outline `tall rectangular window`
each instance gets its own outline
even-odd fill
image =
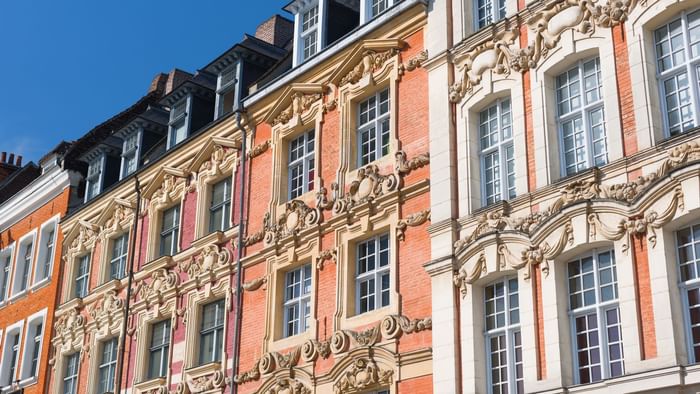
[[[43,333],[43,323],[38,323],[34,328],[34,333],[33,338],[29,345],[31,346],[31,361],[29,375],[30,377],[34,377],[38,376],[39,360],[41,349],[41,345]]]
[[[126,271],[126,264],[128,249],[128,232],[112,240],[112,252],[110,260],[110,279],[120,279],[124,278]]]
[[[170,113],[169,131],[168,148],[171,148],[183,141],[187,137],[188,115],[187,110],[188,102],[188,98],[185,98],[172,106]]]
[[[495,104],[480,112],[479,118],[480,155],[484,202],[487,205],[506,199],[514,198],[516,194],[515,187],[515,164],[512,134],[511,109],[510,99],[498,100]]]
[[[167,376],[170,338],[171,331],[170,320],[165,320],[160,322],[153,324],[151,334],[151,343],[149,349],[149,354],[148,379]]]
[[[115,384],[115,375],[117,360],[117,338],[113,338],[102,343],[102,349],[99,367],[98,368],[99,379],[98,384],[98,394],[109,393],[113,393]]]
[[[31,269],[32,264],[33,250],[33,243],[29,243],[24,246],[23,253],[21,260],[21,277],[17,279],[19,279],[19,286],[16,291],[19,292],[25,291],[27,289],[29,282],[29,277]]]
[[[220,360],[222,347],[224,319],[225,315],[224,306],[224,300],[219,300],[205,305],[202,309],[202,318],[200,330],[200,348],[199,359],[200,365]]]
[[[209,229],[210,233],[216,231],[223,231],[229,228],[231,219],[231,197],[232,195],[231,178],[227,177],[226,179],[213,185],[211,201],[209,211]]]
[[[301,62],[311,57],[317,53],[318,49],[318,43],[319,39],[318,34],[319,8],[317,4],[301,14],[301,35],[300,39],[301,45]]]
[[[390,305],[390,272],[389,255],[390,251],[388,234],[385,234],[357,244],[356,287],[356,313],[360,314]]]
[[[100,193],[101,189],[101,179],[103,160],[103,155],[101,155],[90,162],[88,168],[86,179],[86,188],[85,201],[88,201],[95,197]]]
[[[388,8],[390,4],[390,0],[370,0],[371,2],[371,15],[372,17],[376,16],[384,11]]]
[[[40,251],[39,256],[42,260],[37,263],[37,272],[35,275],[35,282],[38,282],[48,277],[51,271],[52,263],[54,257],[55,239],[55,227],[51,227],[46,233],[42,232],[43,250]]]
[[[506,14],[506,4],[505,0],[475,0],[476,14],[476,20],[478,28],[479,29],[504,18]]]
[[[564,174],[570,175],[591,167],[604,165],[608,162],[605,119],[600,62],[598,57],[584,62],[579,62],[576,66],[557,76],[556,81],[558,125],[563,154]]]
[[[11,265],[12,255],[12,251],[5,256],[2,257],[2,265],[0,275],[0,302],[6,300],[8,296],[10,276]]]
[[[621,376],[624,372],[624,365],[618,295],[616,267],[613,250],[595,251],[591,255],[568,262],[569,303],[574,345],[574,361],[577,383],[590,383],[613,377]]]
[[[389,89],[387,88],[359,103],[358,108],[358,127],[357,131],[358,157],[359,166],[363,166],[372,162],[389,153],[390,127],[390,104]]]
[[[696,224],[676,231],[677,260],[680,272],[680,283],[685,312],[687,337],[690,341],[689,346],[689,360],[694,363],[700,362],[700,224]]]
[[[166,256],[164,255],[172,256],[176,254],[178,250],[179,219],[179,214],[180,206],[178,205],[166,210],[162,214],[162,220],[160,236],[160,256]]]
[[[236,74],[238,68],[234,65],[219,74],[217,93],[217,118],[221,117],[233,111],[235,96]]]
[[[79,298],[83,298],[88,295],[89,280],[90,262],[90,254],[86,254],[78,258],[78,264],[76,268],[75,289],[75,297]]]
[[[486,287],[484,293],[486,330],[485,330],[487,354],[489,386],[489,393],[520,394],[524,393],[523,365],[522,356],[522,341],[520,328],[518,282],[517,278],[512,278],[499,281]]]
[[[654,31],[654,40],[656,49],[657,65],[657,77],[661,92],[661,101],[668,135],[673,136],[691,129],[698,125],[697,115],[700,102],[699,92],[700,70],[700,10],[690,13],[682,13],[680,17]]]
[[[136,171],[138,167],[138,159],[139,153],[138,144],[140,133],[138,132],[133,132],[124,139],[121,157],[122,157],[121,180]]]
[[[315,132],[312,130],[292,140],[289,144],[288,167],[288,185],[289,191],[288,196],[290,200],[298,197],[314,188],[315,154]]]
[[[66,357],[64,368],[63,385],[63,394],[77,394],[78,378],[79,359],[80,353],[74,353]]]
[[[9,361],[8,367],[9,369],[6,381],[5,381],[3,386],[7,386],[11,385],[14,381],[17,370],[17,366],[19,358],[20,338],[20,332],[15,332],[11,334],[6,338],[6,342],[5,346],[10,346],[9,352],[9,359],[6,360]]]
[[[311,310],[311,264],[307,264],[301,267],[286,273],[285,284],[284,309],[284,336],[287,337],[299,334],[304,332],[308,329]]]

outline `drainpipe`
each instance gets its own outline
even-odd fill
[[[246,147],[247,133],[241,123],[241,116],[245,111],[240,100],[235,109],[236,123],[238,128],[242,133],[240,171],[239,204],[238,236],[236,252],[236,282],[235,293],[236,303],[233,344],[232,355],[231,390],[231,394],[236,394],[238,391],[238,385],[234,380],[239,364],[239,357],[241,333],[242,309],[242,263],[241,261],[244,247],[245,221],[244,209],[245,207],[244,199],[245,193],[247,157],[247,151]]]
[[[120,335],[120,343],[119,347],[120,351],[120,360],[117,364],[115,393],[118,394],[121,392],[122,380],[122,375],[125,353],[125,349],[126,335],[130,305],[133,278],[136,247],[136,236],[138,228],[138,220],[140,213],[141,191],[140,184],[137,176],[135,176],[136,206],[133,225],[132,227],[131,246],[131,252],[129,256],[129,267],[127,289],[123,320]]]

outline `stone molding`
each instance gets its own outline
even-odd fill
[[[337,262],[337,248],[333,248],[331,249],[327,249],[320,252],[316,259],[316,268],[323,271],[324,266],[324,262],[328,260],[332,261],[335,265]]]
[[[405,232],[408,226],[415,227],[421,225],[426,222],[430,220],[431,214],[431,209],[427,209],[409,215],[405,218],[398,221],[396,227],[396,236],[398,241],[405,241]]]

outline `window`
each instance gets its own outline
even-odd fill
[[[113,338],[102,343],[102,349],[100,363],[98,369],[99,378],[98,383],[98,394],[111,393],[114,391],[115,381],[115,373],[117,361],[117,338]]]
[[[694,363],[700,362],[700,244],[700,223],[695,225],[676,231],[677,259],[680,272],[680,283],[685,312],[687,336],[689,340],[689,360]]]
[[[121,153],[122,161],[121,175],[120,179],[124,178],[136,171],[138,167],[139,149],[138,150],[140,132],[133,132],[124,139],[122,154]]]
[[[486,327],[485,331],[488,366],[486,370],[491,371],[489,375],[489,393],[509,393],[520,394],[524,393],[523,367],[522,360],[522,343],[520,327],[519,312],[518,282],[517,278],[503,280],[487,286],[484,293],[485,311],[485,321]]]
[[[100,193],[101,189],[101,176],[102,170],[103,156],[101,155],[89,163],[88,170],[86,178],[86,188],[85,201],[88,201],[95,197]]]
[[[583,62],[556,77],[558,126],[562,146],[564,169],[564,175],[570,175],[590,167],[604,165],[608,162],[601,73],[599,57]]]
[[[28,287],[33,257],[33,244],[31,241],[26,243],[20,243],[20,250],[21,254],[17,260],[17,270],[15,274],[15,283],[13,289],[13,294],[18,294],[24,292]]]
[[[54,258],[55,242],[56,223],[54,222],[42,228],[38,254],[37,259],[37,266],[34,283],[38,283],[50,276],[52,264]]]
[[[170,336],[170,320],[165,320],[152,325],[151,342],[149,349],[148,379],[167,376]]]
[[[7,334],[5,343],[6,349],[3,359],[4,360],[10,361],[6,368],[3,361],[3,367],[7,369],[7,375],[6,375],[2,386],[10,386],[15,380],[19,357],[20,341],[20,332],[17,331]]]
[[[288,337],[302,333],[308,329],[311,310],[311,264],[306,264],[304,266],[286,273],[285,285],[284,308],[284,336]]]
[[[112,251],[110,263],[110,279],[121,279],[125,276],[126,270],[126,263],[128,247],[128,234],[123,234],[112,241]]]
[[[288,183],[288,187],[289,191],[288,196],[290,200],[298,197],[314,188],[314,178],[315,162],[314,158],[315,144],[315,132],[312,130],[290,141],[289,146]]]
[[[511,104],[509,98],[499,101],[479,113],[480,159],[484,201],[486,205],[492,204],[501,200],[516,197],[515,184],[515,169],[514,150],[512,137]]]
[[[617,276],[613,250],[601,252],[595,252],[591,255],[572,261],[568,263],[569,301],[574,347],[574,367],[577,383],[590,383],[613,377],[622,376],[624,369],[620,316],[618,304]]]
[[[187,123],[188,117],[187,111],[188,99],[186,98],[172,106],[170,114],[168,145],[168,149],[173,147],[182,141],[187,137]]]
[[[390,279],[389,256],[389,235],[386,234],[381,236],[359,243],[357,247],[357,259],[356,292],[357,296],[356,305],[356,312],[360,314],[390,305]]]
[[[209,232],[220,231],[224,231],[230,227],[231,215],[231,200],[232,192],[231,183],[231,178],[227,177],[226,179],[213,185],[212,190],[212,196],[209,211]]]
[[[217,118],[221,117],[233,111],[235,99],[235,88],[237,68],[235,65],[220,73],[218,78],[217,101]]]
[[[0,302],[4,301],[8,298],[10,274],[12,259],[12,250],[9,250],[6,254],[0,257],[0,263],[2,264],[0,274]]]
[[[205,305],[202,310],[202,317],[200,333],[200,365],[221,360],[221,355],[223,334],[224,316],[224,300],[219,300]]]
[[[662,106],[665,116],[665,125],[670,136],[677,135],[695,127],[698,123],[697,118],[697,107],[699,100],[698,82],[700,75],[700,10],[690,13],[684,13],[677,19],[657,29],[654,33],[657,61],[657,77],[660,85]]]
[[[75,291],[75,298],[83,298],[88,295],[89,278],[90,262],[90,254],[86,254],[78,258],[78,265],[76,268]]]
[[[358,133],[357,140],[358,142],[359,166],[363,166],[389,153],[390,111],[389,89],[386,89],[361,102],[358,107]]]
[[[22,361],[23,366],[21,380],[33,378],[38,376],[39,361],[41,350],[43,331],[43,317],[35,319],[28,324],[27,333],[23,352]]]
[[[301,52],[300,61],[306,60],[317,53],[319,44],[318,30],[319,14],[319,9],[318,4],[301,14],[301,27],[300,31],[301,35],[300,38]]]
[[[477,8],[476,17],[478,30],[488,25],[504,18],[506,14],[506,4],[505,0],[476,0],[476,10]]]
[[[390,0],[370,0],[371,6],[371,17],[372,17],[376,16],[384,11],[391,5]]]
[[[179,205],[163,211],[160,238],[160,256],[164,256],[166,255],[171,256],[177,253],[178,247],[179,219],[179,212],[180,208]]]
[[[79,359],[79,353],[74,353],[66,357],[65,366],[64,365],[65,370],[63,380],[63,394],[77,394],[78,377]]]

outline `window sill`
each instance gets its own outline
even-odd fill
[[[20,387],[24,387],[35,384],[37,381],[37,377],[35,376],[27,378],[26,378],[20,381],[19,384]]]
[[[354,329],[358,327],[363,327],[382,320],[386,315],[390,314],[395,312],[394,308],[392,304],[390,305],[370,311],[344,318],[341,324],[343,329]]]
[[[166,379],[163,377],[159,377],[157,378],[147,379],[135,384],[134,387],[138,393],[145,393],[153,391],[151,390],[156,390],[160,387],[164,386],[166,383]]]
[[[10,303],[14,303],[27,296],[28,292],[28,290],[24,290],[16,294],[14,294],[7,300],[9,304]]]
[[[313,338],[312,331],[312,325],[310,325],[309,329],[302,333],[287,337],[275,339],[270,346],[270,351],[280,351],[294,347],[302,344],[308,340]],[[314,325],[316,320],[311,319]]]
[[[35,291],[46,286],[50,283],[51,279],[51,277],[50,275],[45,278],[33,284],[30,289],[31,291]]]

